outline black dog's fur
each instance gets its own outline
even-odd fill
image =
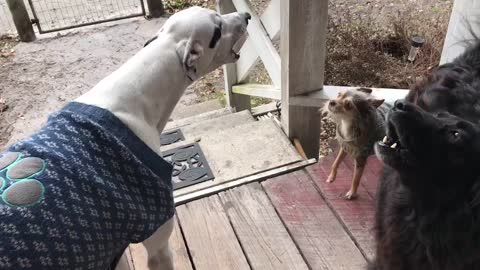
[[[441,66],[430,74],[426,80],[412,89],[409,93],[405,101],[398,102],[388,116],[387,134],[391,141],[398,141],[399,149],[392,149],[386,145],[376,144],[377,155],[385,162],[385,168],[379,184],[376,224],[376,234],[377,250],[376,259],[367,269],[374,270],[480,270],[480,129],[478,125],[480,118],[480,43],[477,43],[451,63]]]

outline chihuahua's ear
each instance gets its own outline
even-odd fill
[[[371,88],[367,88],[361,87],[359,88],[356,89],[356,90],[367,94],[371,94],[372,93],[372,89]]]
[[[372,105],[377,108],[381,106],[384,102],[386,100],[382,99],[375,99],[372,98],[368,99],[368,102]]]
[[[193,40],[184,40],[178,43],[176,50],[177,56],[182,60],[183,68],[187,76],[192,80],[197,80],[197,67],[198,59],[204,54],[204,50],[202,46],[199,41]]]

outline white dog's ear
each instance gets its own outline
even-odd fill
[[[204,49],[200,42],[195,40],[183,40],[178,44],[176,49],[178,57],[182,60],[183,67],[188,77],[192,80],[197,80],[197,67],[198,59],[204,54]]]

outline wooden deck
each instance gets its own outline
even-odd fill
[[[249,184],[177,207],[177,222],[174,234],[171,239],[177,270],[213,270],[246,269],[271,270],[329,269],[336,270],[349,269],[356,270],[363,269],[367,262],[374,254],[373,222],[374,214],[374,201],[377,178],[382,166],[373,156],[369,161],[363,177],[357,200],[347,201],[341,197],[349,188],[352,175],[352,160],[346,160],[339,171],[336,182],[329,184],[325,182],[335,155],[332,154],[320,162],[303,170],[273,178],[260,183]],[[132,247],[131,256],[135,270],[147,269],[143,249]]]

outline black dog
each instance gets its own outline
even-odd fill
[[[470,122],[446,113],[433,115],[412,104],[398,101],[388,116],[387,143],[376,144],[376,154],[387,166],[380,183],[376,222],[377,230],[377,262],[369,269],[388,270],[455,270],[480,269],[480,128]],[[389,146],[394,143],[398,143],[395,149]]]
[[[386,165],[379,185],[376,223],[377,259],[368,268],[374,270],[472,270],[480,269],[480,129],[478,125],[480,118],[480,43],[473,46],[451,63],[441,66],[410,91],[405,101],[397,102],[388,117],[387,132],[388,142],[376,144],[377,155]],[[396,142],[398,146],[394,150],[388,146]]]

